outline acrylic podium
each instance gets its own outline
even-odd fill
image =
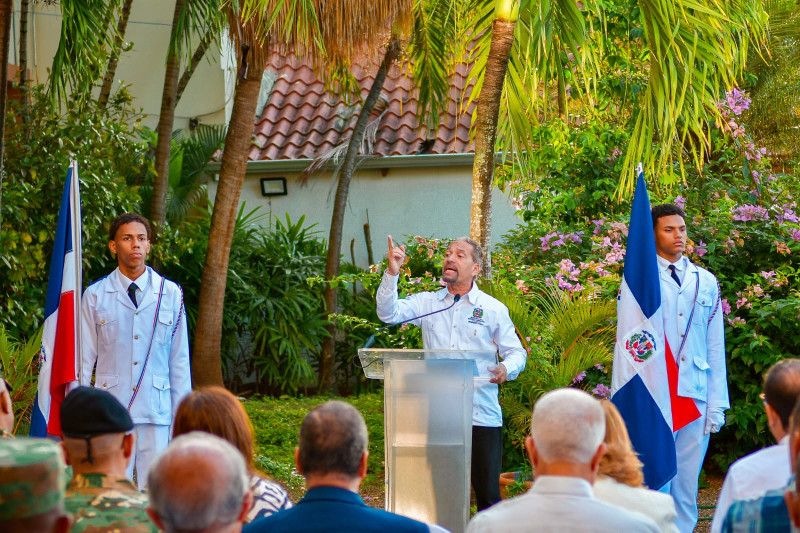
[[[486,368],[497,364],[496,353],[469,351],[377,349],[359,349],[359,360],[367,378],[384,379],[386,510],[428,523],[441,525],[454,533],[465,531],[469,513],[473,389],[487,383],[491,376]]]

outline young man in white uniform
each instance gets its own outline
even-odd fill
[[[133,420],[136,445],[127,476],[132,479],[135,465],[139,488],[145,488],[149,466],[154,458],[168,446],[175,412],[181,399],[191,391],[190,366],[187,328],[181,288],[145,265],[150,249],[150,228],[147,220],[137,214],[127,213],[116,218],[111,224],[109,234],[109,249],[117,257],[118,269],[91,285],[84,293],[82,303],[82,342],[81,385],[90,386],[96,363],[94,386],[109,392],[129,410]]]
[[[666,336],[678,366],[677,395],[693,399],[700,414],[699,418],[674,433],[677,459],[677,475],[660,490],[671,494],[675,500],[678,515],[676,523],[681,532],[693,532],[697,519],[697,504],[698,478],[708,446],[710,433],[716,433],[725,424],[724,411],[730,407],[727,388],[723,316],[719,286],[714,275],[689,261],[684,255],[687,238],[686,215],[682,209],[672,203],[652,207],[652,215],[658,259],[662,306]]]
[[[470,239],[460,238],[453,241],[447,249],[442,269],[442,279],[447,286],[436,292],[424,292],[411,295],[402,300],[398,299],[397,284],[400,268],[405,262],[405,246],[395,247],[389,235],[388,266],[376,295],[377,315],[383,322],[394,324],[453,306],[449,310],[411,321],[422,329],[423,344],[426,349],[489,351],[498,353],[502,361],[488,370],[494,375],[489,384],[475,387],[473,403],[472,464],[471,478],[479,512],[500,500],[499,483],[502,454],[502,414],[498,397],[498,384],[516,378],[525,367],[526,356],[505,305],[480,290],[475,282],[483,260],[483,254],[479,245]],[[452,305],[457,295],[460,299]]]

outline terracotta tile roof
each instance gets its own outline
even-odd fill
[[[349,137],[355,124],[358,107],[350,106],[336,95],[326,93],[324,86],[308,65],[292,57],[285,58],[275,56],[266,69],[278,75],[261,115],[256,119],[254,129],[254,143],[249,154],[249,160],[270,160],[312,158],[324,153]],[[417,124],[417,95],[410,82],[399,67],[393,67],[386,79],[382,93],[388,106],[379,123],[373,152],[374,156],[467,153],[474,152],[474,145],[468,141],[472,107],[460,114],[460,101],[468,98],[471,87],[464,91],[464,68],[460,68],[452,78],[448,108],[441,118],[434,138],[427,138],[429,134]],[[366,97],[378,66],[355,67],[354,74],[361,88],[362,96]],[[379,114],[373,112],[373,119]]]

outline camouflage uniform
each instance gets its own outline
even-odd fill
[[[42,439],[19,438],[17,439],[0,439],[0,531],[4,522],[34,517],[62,507],[64,495],[64,465],[60,449],[56,443]]]
[[[89,473],[75,476],[68,485],[65,502],[66,510],[74,515],[74,524],[70,533],[99,532],[137,533],[159,532],[157,528],[152,522],[145,511],[148,503],[148,497],[137,490],[133,483],[127,479],[109,480],[105,474]]]

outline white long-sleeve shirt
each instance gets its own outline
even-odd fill
[[[507,371],[507,380],[514,380],[525,367],[526,355],[517,335],[506,306],[482,291],[473,283],[472,289],[449,310],[410,322],[422,328],[423,347],[433,350],[461,350],[497,352]],[[423,292],[411,295],[404,299],[398,299],[397,288],[398,277],[385,272],[381,284],[376,293],[377,314],[382,321],[392,324],[447,307],[453,303],[454,297],[446,288],[436,292]],[[473,426],[502,427],[502,412],[499,404],[497,384],[483,382],[475,384],[473,403]]]

